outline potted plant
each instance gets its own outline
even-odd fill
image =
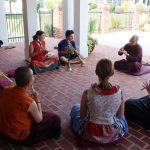
[[[88,52],[89,54],[94,50],[95,46],[98,42],[96,41],[98,40],[92,37],[92,33],[94,33],[96,29],[96,20],[90,20],[88,27]]]

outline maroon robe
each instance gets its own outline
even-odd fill
[[[126,61],[125,59],[119,60],[121,61],[116,61],[114,64],[114,66],[116,70],[120,70],[130,72],[136,72],[140,71],[142,64],[142,49],[140,45],[138,44],[137,44],[133,46],[129,45],[131,44],[127,44],[124,46],[124,50],[128,52],[127,53],[130,55],[128,56],[126,56]],[[123,55],[123,53],[119,52],[118,51],[118,55]]]

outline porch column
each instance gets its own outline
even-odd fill
[[[134,6],[134,12],[132,22],[132,30],[135,31],[139,30],[139,20],[141,13],[141,5],[142,4],[138,3]]]
[[[63,0],[62,2],[62,6],[63,16],[62,14],[63,20],[63,37],[65,37],[65,34],[66,30],[73,30],[74,28],[74,10],[73,3],[74,5],[74,0]]]
[[[24,27],[24,39],[25,47],[24,51],[25,55],[25,60],[30,61],[29,56],[29,45],[32,40],[32,36],[35,35],[36,31],[38,30],[37,17],[36,1],[37,0],[22,0],[23,6],[23,11]]]
[[[107,1],[108,0],[104,0],[102,5],[102,9],[101,22],[101,33],[103,34],[104,33],[108,33],[109,31],[109,15],[110,7]]]
[[[82,55],[85,57],[88,57],[88,49],[87,45],[88,29],[88,0],[74,0],[74,26],[75,38],[74,36],[76,43],[77,47]]]
[[[0,0],[0,18],[1,22],[0,27],[0,40],[2,40],[4,44],[4,46],[8,46],[8,35],[7,28],[6,17],[4,5],[4,0]]]

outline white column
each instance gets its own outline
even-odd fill
[[[73,30],[74,28],[74,9],[73,4],[74,6],[74,0],[63,0],[62,2],[62,6],[63,16],[62,14],[63,20],[63,37],[65,37],[65,34],[66,30]]]
[[[88,57],[88,49],[87,45],[88,29],[88,0],[74,0],[74,28],[75,36],[75,40],[77,47],[82,55],[85,57]]]
[[[24,39],[25,45],[25,51],[24,49],[25,55],[25,60],[29,61],[30,60],[29,57],[29,45],[32,40],[32,36],[35,35],[36,31],[38,30],[37,17],[36,1],[37,0],[22,0],[23,6],[23,11],[24,27],[24,35],[25,41]]]
[[[0,0],[0,40],[2,40],[4,44],[4,46],[8,46],[8,35],[7,28],[6,17],[4,5],[4,0]]]

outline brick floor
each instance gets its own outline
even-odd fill
[[[62,133],[59,139],[50,139],[41,143],[35,147],[30,148],[22,147],[11,145],[0,139],[0,149],[3,150],[31,150],[81,150],[79,149],[88,150],[92,149],[99,150],[150,150],[150,132],[146,131],[140,126],[132,122],[129,122],[129,126],[130,134],[126,137],[125,137],[123,141],[117,145],[107,146],[101,146],[94,148],[79,148],[69,127],[69,113],[72,105],[79,102],[83,91],[89,87],[93,83],[97,81],[97,77],[95,75],[95,66],[98,60],[105,57],[110,58],[113,62],[121,57],[117,56],[117,49],[102,45],[98,45],[95,50],[86,60],[87,63],[85,67],[80,67],[80,65],[73,65],[73,72],[68,72],[62,67],[58,70],[52,72],[48,72],[43,74],[36,75],[34,83],[35,88],[39,91],[42,101],[42,108],[47,111],[51,110],[60,115],[62,122]],[[114,76],[111,79],[112,82],[120,85],[123,91],[125,99],[130,98],[135,98],[146,95],[146,91],[141,91],[142,82],[149,79],[149,74],[144,75],[139,77],[126,75],[126,74],[116,71]],[[24,48],[22,43],[17,43],[15,49],[5,50],[0,50],[0,69],[5,70],[11,68],[15,68],[26,63],[24,61],[23,52]],[[58,41],[57,39],[51,39],[47,41],[48,49],[52,49]],[[150,58],[144,55],[144,59],[147,60]],[[55,52],[57,50],[52,50]]]

